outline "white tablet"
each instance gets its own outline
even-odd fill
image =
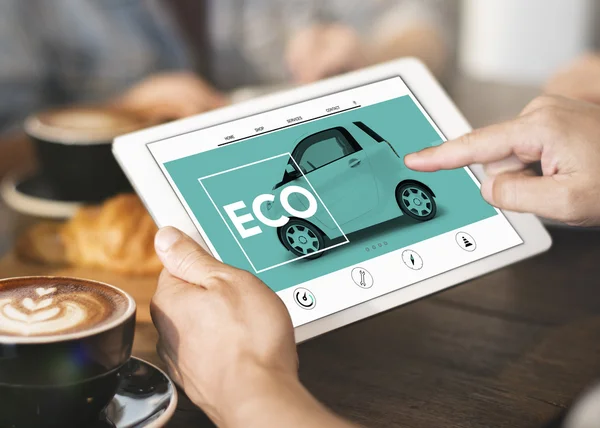
[[[482,170],[477,167],[431,173],[419,173],[405,168],[404,155],[470,132],[469,125],[428,70],[418,60],[405,59],[118,138],[114,144],[114,154],[158,225],[179,227],[211,251],[218,259],[255,274],[277,293],[289,309],[298,342],[439,291],[546,250],[551,246],[551,239],[535,216],[502,212],[485,203],[478,188]]]

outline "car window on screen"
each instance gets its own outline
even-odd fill
[[[320,168],[341,158],[355,151],[342,135],[336,132],[331,132],[326,138],[315,141],[305,150],[300,161],[300,166],[304,173],[308,173],[316,169]]]

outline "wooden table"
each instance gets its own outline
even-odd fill
[[[315,395],[337,412],[365,426],[418,428],[445,427],[541,427],[561,415],[578,394],[600,376],[600,280],[600,232],[555,229],[551,232],[555,240],[554,248],[548,253],[431,297],[320,337],[299,346],[301,379]],[[155,353],[156,332],[149,320],[148,306],[156,280],[128,278],[97,271],[72,269],[50,272],[47,268],[20,264],[10,254],[0,261],[0,277],[34,274],[63,274],[87,277],[112,283],[130,292],[138,302],[138,323],[134,349],[135,355],[161,365]],[[451,94],[474,126],[481,126],[513,116],[537,93],[536,89],[475,82],[459,77],[451,89]],[[190,428],[212,426],[184,397],[170,427]],[[0,252],[10,247],[9,235],[18,221],[0,202]]]
[[[554,248],[548,253],[420,301],[314,339],[299,346],[301,379],[315,395],[334,410],[361,424],[373,427],[540,427],[558,417],[582,390],[600,376],[600,232],[554,229],[552,233],[555,240]],[[84,269],[66,269],[50,272],[47,268],[21,264],[9,255],[0,262],[0,277],[35,274],[63,274],[87,277],[112,283],[130,292],[136,298],[139,307],[137,332],[134,349],[135,355],[159,364],[155,351],[156,333],[149,319],[148,305],[156,282],[151,278],[128,278],[103,272]],[[211,426],[207,419],[183,398],[175,417],[169,426],[183,428]]]

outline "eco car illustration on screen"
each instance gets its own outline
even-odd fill
[[[272,218],[285,213],[280,195],[288,186],[300,186],[312,193],[311,184],[331,214],[322,209],[308,219],[291,217],[287,223],[277,229],[278,238],[282,245],[296,256],[311,259],[320,258],[328,242],[342,237],[341,228],[346,235],[384,222],[405,215],[422,222],[432,220],[436,215],[437,209],[434,192],[424,183],[410,178],[411,171],[406,168],[402,159],[391,144],[362,122],[353,122],[351,126],[327,129],[303,138],[294,148],[282,179],[274,188],[274,202],[265,205],[265,214]],[[290,205],[306,210],[310,201],[294,192],[286,197]]]

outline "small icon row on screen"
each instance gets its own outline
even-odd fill
[[[362,289],[370,289],[374,284],[374,277],[368,270],[362,267],[355,267],[351,272],[351,276],[354,283]],[[310,310],[316,306],[316,297],[311,291],[305,288],[298,288],[294,290],[294,299],[297,305],[303,309]],[[409,269],[417,271],[422,269],[424,264],[422,257],[415,251],[409,249],[402,252],[402,258],[403,262]],[[475,239],[469,234],[465,232],[459,232],[455,238],[457,245],[462,249],[468,252],[472,252],[476,250],[477,246]]]

